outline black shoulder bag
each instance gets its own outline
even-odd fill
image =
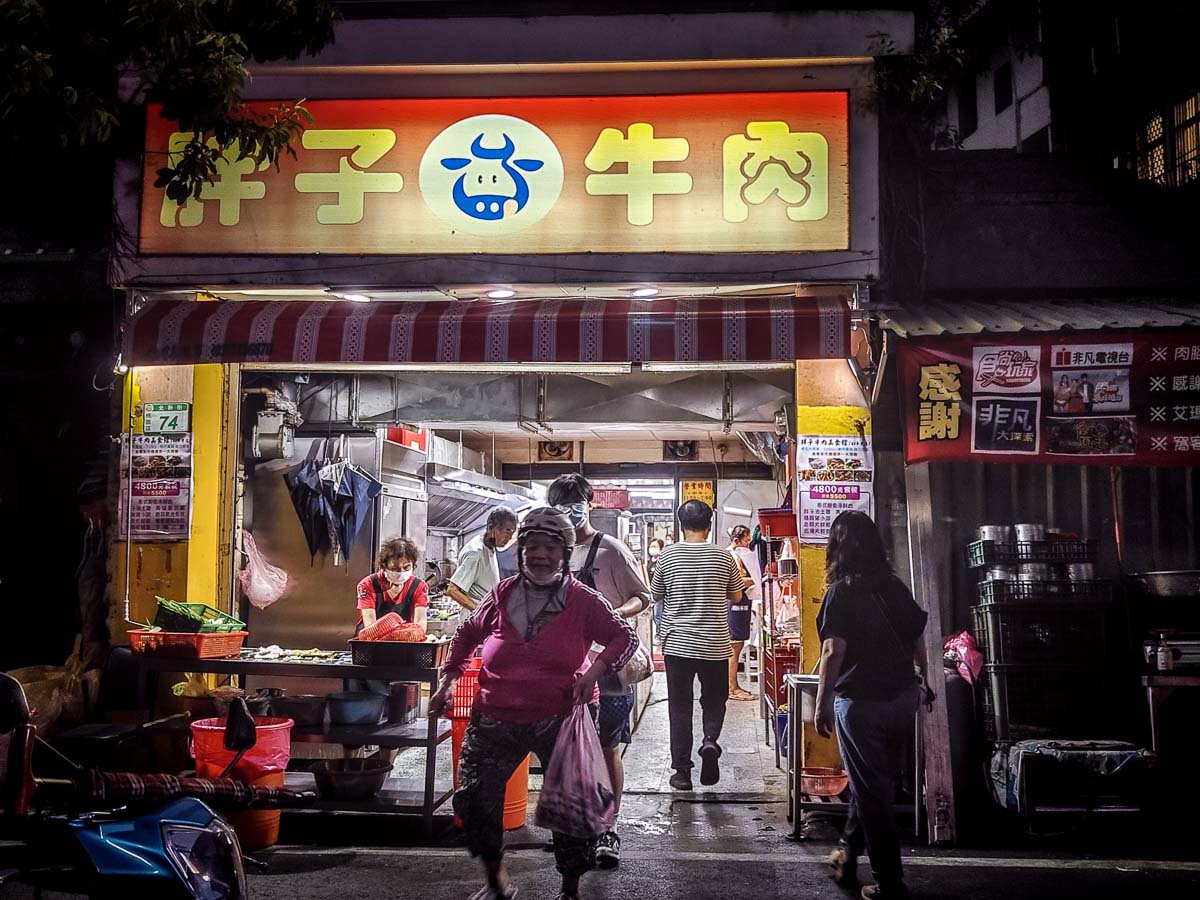
[[[886,623],[898,648],[909,659],[912,655],[912,649],[905,649],[904,644],[880,596],[874,590],[869,591],[879,612]],[[928,710],[932,710],[932,706],[936,696],[928,681],[926,671],[921,671],[921,683],[923,694],[922,701]]]

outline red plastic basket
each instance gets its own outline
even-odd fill
[[[796,537],[798,533],[796,514],[793,508],[786,507],[782,508],[759,508],[757,512],[760,526],[765,537],[769,539],[774,539],[788,537]]]
[[[454,694],[453,703],[449,716],[451,720],[467,720],[471,716],[478,687],[478,677],[482,664],[482,659],[476,658],[471,660],[466,671],[462,675],[456,684]]]
[[[129,632],[131,647],[134,652],[139,653],[192,659],[203,658],[220,658],[234,656],[240,652],[248,632],[244,631],[229,633],[191,633],[155,632],[144,629],[136,629]]]

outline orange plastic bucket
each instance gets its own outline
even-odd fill
[[[528,755],[516,769],[507,783],[505,792],[503,826],[507,830],[515,830],[525,826],[527,814],[530,759]],[[468,721],[456,719],[451,721],[452,727],[452,759],[454,788],[458,788],[458,766]],[[461,828],[462,822],[455,815],[455,826]]]
[[[281,814],[280,810],[249,810],[225,816],[237,835],[243,850],[252,851],[272,846],[278,842],[280,828]],[[282,788],[285,783],[285,773],[281,771],[265,774],[249,783],[258,786]],[[203,778],[220,778],[222,768],[213,764],[197,761],[197,776]]]
[[[229,776],[256,786],[284,788],[286,768],[290,757],[290,732],[294,723],[292,719],[273,717],[255,717],[256,743],[239,762]],[[225,719],[202,719],[191,723],[192,753],[196,760],[196,774],[202,778],[218,778],[235,755],[224,747]],[[281,814],[279,810],[249,810],[227,816],[244,850],[256,850],[271,846],[278,842]]]

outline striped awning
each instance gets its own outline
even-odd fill
[[[123,346],[124,361],[133,366],[215,363],[344,364],[631,363],[656,362],[778,362],[802,359],[843,358],[849,356],[850,314],[842,298],[778,297],[638,300],[548,300],[392,302],[355,303],[344,301],[150,301],[126,322]]]

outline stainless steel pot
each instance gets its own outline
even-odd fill
[[[979,540],[990,541],[1000,543],[1012,542],[1013,530],[1011,526],[1007,525],[982,525],[978,527]]]
[[[1130,576],[1141,589],[1152,596],[1175,598],[1200,598],[1200,570],[1178,570],[1137,573]]]

